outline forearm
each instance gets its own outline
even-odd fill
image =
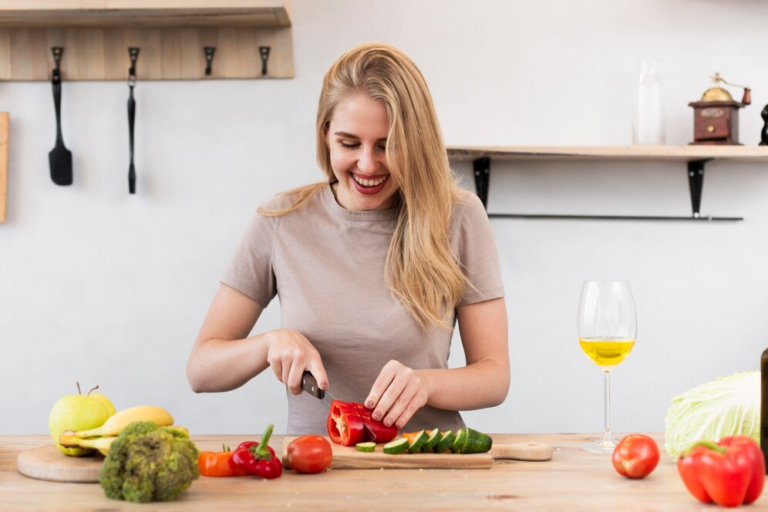
[[[266,334],[259,334],[251,337],[237,340],[212,339],[196,344],[187,364],[187,376],[192,390],[197,393],[204,392],[218,392],[227,391],[238,388],[263,371],[268,367],[267,356],[269,347],[265,338]]]
[[[431,406],[441,409],[452,410],[472,410],[496,406],[502,403],[507,395],[510,381],[508,361],[489,359],[478,361],[468,366],[454,369],[426,369],[414,371],[425,383],[429,395],[427,403]]]

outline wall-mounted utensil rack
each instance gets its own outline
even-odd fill
[[[488,213],[489,217],[504,218],[557,219],[647,220],[738,221],[743,217],[723,217],[701,216],[700,211],[701,197],[703,186],[705,164],[710,161],[719,160],[745,162],[768,162],[768,147],[722,146],[643,146],[621,147],[513,147],[491,146],[448,146],[448,157],[463,160],[472,159],[477,193],[486,208],[490,179],[490,167],[492,159],[519,161],[539,161],[543,160],[566,161],[632,161],[655,162],[681,162],[686,164],[685,170],[688,177],[692,210],[692,217],[656,216],[580,215],[561,215],[506,213]]]
[[[65,47],[61,68],[62,80],[127,80],[128,47],[142,48],[137,74],[143,80],[290,78],[294,77],[291,19],[288,0],[56,0],[0,0],[0,81],[47,81],[54,65],[50,48]]]

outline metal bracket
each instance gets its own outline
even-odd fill
[[[486,210],[487,210],[487,201],[490,177],[490,157],[482,157],[474,160],[473,164],[476,190],[476,192]]]
[[[206,61],[206,65],[205,74],[209,77],[212,73],[212,64],[214,56],[216,51],[216,47],[207,46],[203,48]]]
[[[261,75],[263,76],[267,75],[267,64],[271,50],[271,47],[267,46],[259,46],[260,57],[262,62]]]
[[[61,61],[63,55],[64,47],[52,47],[51,49],[55,64],[55,66],[52,72],[52,82],[57,83],[61,81],[60,69],[60,65]]]
[[[668,216],[644,216],[578,215],[548,214],[488,213],[488,217],[493,218],[555,219],[597,220],[627,220],[662,221],[742,221],[744,217],[715,217],[707,216],[703,218],[700,214],[700,208],[703,185],[705,163],[713,159],[705,159],[687,162],[687,171],[689,183],[692,211],[692,217]],[[490,179],[490,157],[482,157],[474,160],[473,164],[476,192],[486,210]]]
[[[703,185],[705,163],[710,160],[697,160],[695,161],[689,161],[687,164],[692,210],[693,218],[700,218],[700,207]]]
[[[136,65],[138,57],[140,52],[140,48],[136,47],[129,47],[128,50],[131,64],[128,73],[128,80],[129,86],[133,87],[135,85],[137,77],[136,74]]]

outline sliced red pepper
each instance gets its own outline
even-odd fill
[[[704,441],[694,444],[678,461],[678,470],[686,487],[693,496],[703,503],[716,503],[721,506],[732,507],[751,503],[759,497],[763,489],[765,474],[765,462],[759,446],[748,436],[725,437],[718,443]]]
[[[354,403],[350,403],[334,400],[331,405],[327,424],[328,432],[332,442],[346,446],[352,446],[364,440],[364,430],[362,420]]]
[[[362,404],[356,403],[355,404],[363,421],[364,429],[364,440],[367,442],[386,443],[397,437],[399,430],[395,425],[387,426],[381,421],[375,420],[372,416],[373,410],[369,409]]]
[[[345,402],[334,400],[331,405],[327,425],[329,436],[334,443],[346,446],[351,446],[361,442],[368,442],[385,443],[394,439],[398,433],[398,429],[394,425],[387,427],[383,423],[372,418],[372,411],[361,404],[352,402]]]

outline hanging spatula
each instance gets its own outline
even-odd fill
[[[63,51],[63,47],[54,47],[52,50],[56,66],[53,71],[52,76],[52,84],[56,118],[57,135],[55,145],[49,154],[50,173],[53,182],[58,185],[71,185],[73,181],[72,153],[65,146],[63,140],[61,126],[61,92],[62,88],[60,70],[60,62]]]

